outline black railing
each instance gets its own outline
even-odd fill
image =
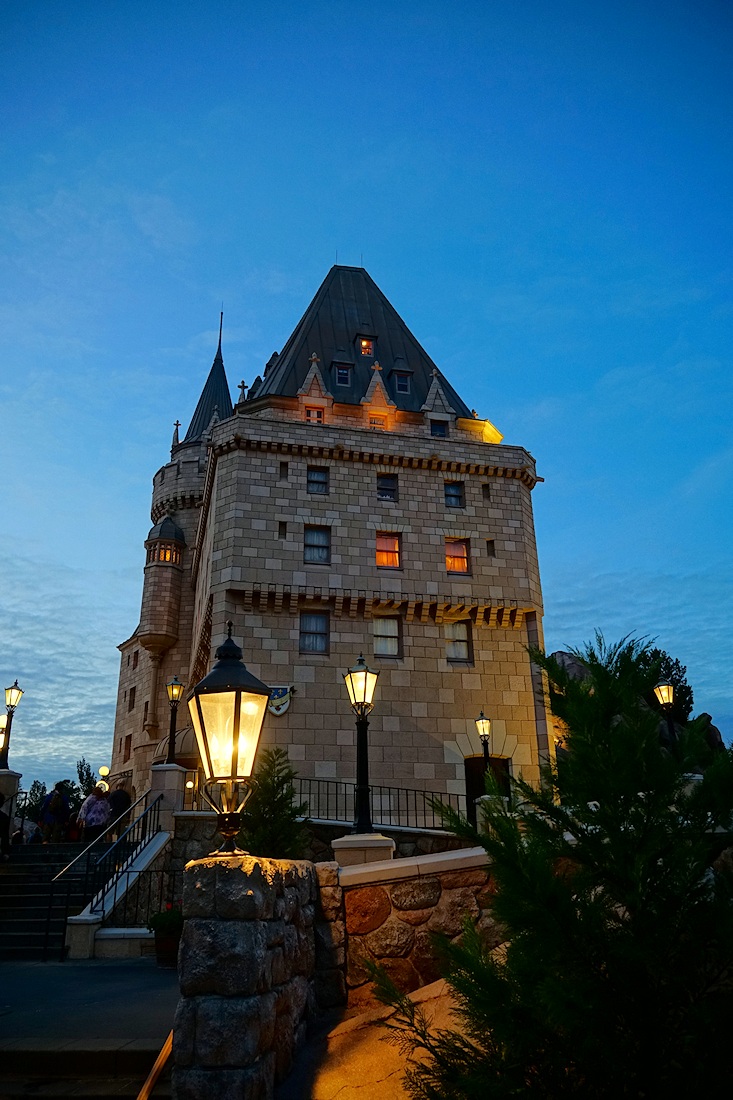
[[[413,828],[444,829],[442,819],[433,804],[436,800],[462,813],[466,814],[466,797],[461,795],[377,785],[370,785],[371,818],[374,825]],[[307,803],[306,814],[308,818],[348,824],[353,824],[355,813],[355,784],[342,781],[310,778],[295,776],[295,804]],[[186,778],[186,791],[184,805],[185,810],[210,812],[210,808],[199,796],[199,775],[194,771],[188,771]]]
[[[44,960],[48,955],[54,926],[61,918],[60,941],[60,957],[65,958],[65,939],[67,923],[72,909],[79,911],[92,901],[92,906],[101,906],[106,890],[111,886],[114,876],[127,869],[132,861],[158,831],[161,793],[150,803],[150,792],[146,792],[120,817],[109,823],[104,833],[85,848],[53,878],[50,886],[44,942]],[[131,816],[132,822],[111,846],[106,839],[108,833],[120,828]]]
[[[169,905],[181,905],[184,871],[147,870],[141,871],[125,870],[116,875],[106,894],[107,912],[103,922],[105,926],[134,928],[146,927],[151,916],[155,913],[163,911]]]

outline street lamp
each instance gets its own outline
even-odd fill
[[[677,742],[677,736],[672,715],[674,703],[674,685],[669,682],[664,682],[657,684],[654,688],[654,692],[658,702],[665,712],[667,721],[667,748]]]
[[[484,771],[488,771],[490,765],[489,746],[491,726],[491,720],[485,717],[483,710],[481,710],[480,714],[475,720],[477,731],[483,747]]]
[[[19,688],[17,678],[11,687],[5,689],[5,698],[7,714],[3,728],[0,732],[0,769],[8,769],[8,752],[13,716],[16,708],[23,694],[23,690]]]
[[[236,852],[235,838],[240,828],[240,814],[250,792],[249,783],[271,689],[247,670],[242,661],[242,651],[232,638],[232,622],[228,622],[228,638],[217,650],[215,667],[193,689],[187,700],[205,775],[202,793],[207,802],[218,815],[217,829],[225,839],[219,853],[226,854]],[[217,788],[220,792],[220,806],[213,796]],[[244,795],[240,797],[240,788],[244,786]]]
[[[371,821],[370,802],[368,747],[368,716],[373,707],[373,698],[379,674],[368,667],[361,653],[356,664],[343,675],[352,708],[356,716],[356,748],[357,752],[356,767],[355,810],[354,832],[358,834],[375,832]]]
[[[183,694],[184,686],[175,675],[172,680],[166,684],[166,688],[170,707],[170,720],[168,746],[166,760],[166,764],[175,764],[175,741],[176,729],[177,709]]]

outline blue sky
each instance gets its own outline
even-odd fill
[[[11,764],[30,779],[68,776],[83,753],[95,768],[109,760],[118,663],[116,647],[137,625],[152,473],[167,459],[174,420],[188,423],[215,351],[219,309],[225,306],[224,359],[233,393],[241,377],[250,382],[285,340],[332,263],[363,264],[467,402],[535,456],[544,482],[534,491],[548,649],[580,645],[600,628],[611,641],[629,633],[650,636],[687,666],[697,711],[709,711],[729,741],[733,739],[731,517],[733,128],[730,6],[716,0],[587,4],[570,0],[455,2],[202,2],[5,0],[0,43],[0,467],[4,518],[0,552],[0,677],[26,689],[12,729]]]

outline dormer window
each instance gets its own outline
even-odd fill
[[[395,380],[395,389],[398,394],[410,394],[410,374],[397,372],[394,374]]]
[[[337,365],[335,369],[335,379],[336,385],[345,387],[351,385],[351,368],[347,365]]]
[[[431,420],[430,422],[431,436],[438,438],[448,438],[448,422],[444,420]]]
[[[322,407],[316,406],[305,406],[305,419],[307,423],[323,425],[324,421],[324,411]]]
[[[383,416],[374,415],[376,416],[370,416],[369,421],[370,428],[379,429],[386,429],[386,418]]]
[[[361,355],[367,357],[374,357],[374,346],[375,342],[373,338],[359,337],[357,341],[358,346]]]

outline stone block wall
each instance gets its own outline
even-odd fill
[[[318,990],[323,1005],[347,1002],[350,1013],[375,1006],[370,978],[364,964],[368,960],[383,967],[398,987],[407,993],[440,978],[431,934],[440,932],[454,941],[461,935],[466,918],[474,922],[492,947],[504,941],[504,933],[491,914],[493,887],[484,849],[472,849],[464,851],[340,869],[336,863],[316,865],[320,889],[320,907],[315,928]]]
[[[180,1000],[174,1024],[173,1096],[178,1100],[208,1100],[215,1096],[235,1097],[239,1100],[263,1100],[272,1096],[274,1085],[288,1073],[296,1047],[305,1039],[307,1018],[314,1008],[314,923],[318,884],[313,866],[303,861],[265,860],[242,855],[198,860],[188,865],[184,878],[184,909],[186,919],[179,957]]]

